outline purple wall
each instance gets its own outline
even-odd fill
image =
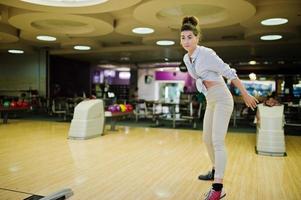
[[[155,74],[155,80],[161,81],[164,80],[169,80],[167,81],[174,80],[181,80],[185,81],[185,85],[187,88],[187,92],[196,92],[195,81],[188,73],[180,72],[179,71],[177,72],[159,71],[156,71]]]
[[[130,83],[130,79],[120,79],[119,76],[120,71],[115,71],[115,77],[109,77],[111,76],[105,77],[104,74],[104,70],[100,69],[96,69],[98,70],[94,70],[92,79],[93,83],[104,83],[105,78],[106,79],[110,85],[129,85]]]

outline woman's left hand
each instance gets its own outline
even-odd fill
[[[253,96],[248,94],[244,94],[246,95],[243,95],[243,99],[247,107],[251,108],[253,110],[258,106],[256,105],[260,102]]]

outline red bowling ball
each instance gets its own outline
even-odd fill
[[[12,101],[10,104],[10,107],[15,108],[17,107],[17,102],[16,101]]]
[[[29,103],[25,101],[22,102],[22,107],[25,108],[29,107]]]
[[[133,106],[130,104],[126,104],[126,108],[128,112],[134,111],[133,110]]]
[[[20,100],[17,102],[17,107],[22,107],[23,102]]]

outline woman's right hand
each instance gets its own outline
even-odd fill
[[[254,96],[250,95],[247,93],[242,96],[245,103],[247,107],[251,108],[253,111],[257,106],[257,105],[259,102]]]

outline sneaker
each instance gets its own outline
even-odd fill
[[[208,173],[204,175],[201,175],[197,178],[200,180],[214,180],[214,173],[212,171],[208,171]]]
[[[219,200],[225,197],[226,195],[226,194],[223,190],[221,191],[216,191],[212,189],[206,194],[205,195],[205,200]]]

